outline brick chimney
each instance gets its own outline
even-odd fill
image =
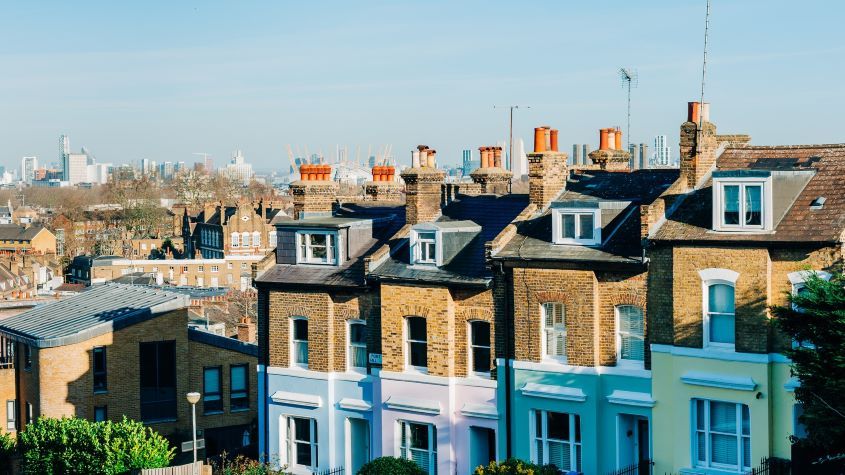
[[[236,325],[237,329],[237,340],[248,343],[254,343],[256,340],[256,325],[248,317],[244,316],[240,320],[238,324]]]
[[[436,152],[425,145],[419,145],[412,155],[412,167],[404,170],[400,176],[405,181],[406,197],[406,224],[415,224],[423,222],[430,222],[436,220],[441,215],[441,194],[445,176],[445,172],[436,168]]]
[[[366,182],[364,186],[367,199],[373,201],[388,201],[392,202],[401,201],[401,185],[395,180],[395,167],[384,165],[375,165],[372,169],[373,180]]]
[[[594,165],[598,165],[603,170],[630,171],[630,153],[622,149],[622,142],[623,134],[620,128],[604,128],[599,130],[600,141],[599,142],[599,149],[588,154]]]
[[[568,177],[567,160],[567,154],[557,150],[557,132],[553,133],[548,127],[537,127],[535,130],[534,151],[528,154],[529,196],[530,202],[543,209],[564,189]]]
[[[338,189],[338,184],[331,180],[331,166],[324,164],[302,164],[300,168],[301,179],[290,184],[290,192],[293,198],[294,212],[294,219],[301,219],[319,216],[331,216],[333,207]]]
[[[480,167],[472,172],[470,176],[474,183],[479,186],[475,189],[480,193],[485,194],[507,194],[509,191],[512,173],[506,170],[502,166],[502,147],[494,146],[496,147],[479,147],[479,150],[481,158]]]
[[[716,151],[718,144],[716,126],[709,121],[709,103],[689,102],[687,121],[680,126],[680,165],[681,177],[685,179],[687,189],[695,188],[707,173],[714,168],[716,160]]]

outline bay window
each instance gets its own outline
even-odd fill
[[[399,421],[399,428],[400,432],[399,455],[402,458],[412,460],[427,474],[436,475],[437,471],[436,428],[430,424],[425,424],[403,421]]]
[[[581,470],[581,454],[582,448],[581,439],[580,416],[576,414],[572,414],[540,410],[535,410],[533,423],[534,434],[532,462],[539,464],[553,464],[560,470],[564,472]]]
[[[696,467],[711,468],[741,473],[751,468],[751,454],[750,413],[747,405],[728,402],[699,399],[693,399],[693,459]]]

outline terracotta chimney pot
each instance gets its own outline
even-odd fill
[[[693,122],[698,123],[701,112],[701,102],[688,102],[688,115],[687,122]]]
[[[615,148],[618,150],[622,150],[622,133],[621,129],[617,127],[615,131]]]
[[[558,130],[553,128],[550,132],[550,141],[551,151],[556,152],[558,152]]]
[[[600,130],[600,143],[599,148],[600,150],[604,150],[608,149],[608,129],[604,128],[603,128],[601,129]]]
[[[550,126],[544,126],[545,145],[545,149],[548,151],[552,151],[551,144],[551,130]]]
[[[497,167],[501,168],[502,166],[502,148],[500,147],[495,147],[493,152],[494,154],[494,166]]]
[[[545,144],[545,129],[542,127],[535,127],[534,144],[534,153],[542,153],[546,151]]]
[[[615,150],[616,140],[616,132],[614,128],[609,128],[607,129],[608,137],[607,141],[608,149],[611,150]]]

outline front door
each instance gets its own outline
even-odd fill
[[[370,461],[370,434],[368,421],[364,419],[357,419],[349,418],[349,435],[348,448],[349,452],[348,461],[351,469],[349,473],[357,473],[361,466]]]

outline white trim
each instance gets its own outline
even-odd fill
[[[784,389],[789,392],[794,392],[795,389],[800,387],[801,385],[800,380],[796,377],[791,377],[784,385]]]
[[[495,405],[480,403],[465,403],[460,410],[461,414],[467,417],[473,417],[486,419],[497,420],[499,417],[498,411]]]
[[[391,396],[384,402],[384,406],[390,410],[406,412],[413,412],[432,415],[438,415],[441,413],[441,409],[439,401],[425,399]]]
[[[368,329],[366,321],[362,319],[350,319],[346,321],[345,329],[346,331],[346,366],[347,372],[351,373],[366,374],[367,368],[366,362],[364,367],[352,366],[351,362],[352,360],[352,353],[351,332],[350,330],[352,325],[359,325],[357,324],[364,325],[365,337]],[[364,348],[368,357],[369,353],[369,348],[365,339]]]
[[[598,208],[554,208],[552,214],[552,238],[554,244],[583,245],[589,246],[600,245],[602,241],[601,234],[601,210]],[[580,215],[593,215],[593,239],[581,239],[577,238],[580,230]],[[565,214],[571,214],[575,216],[574,221],[574,226],[575,238],[566,238],[562,236],[562,216]]]
[[[712,181],[712,231],[727,232],[753,233],[770,232],[773,228],[773,195],[772,176],[767,177],[715,177]],[[746,197],[745,190],[746,186],[761,186],[761,225],[747,225],[743,223],[745,214]],[[728,225],[722,222],[724,205],[722,201],[724,185],[733,185],[739,187],[738,194],[739,207],[738,211],[740,224]]]
[[[472,324],[476,322],[486,324],[488,327],[488,345],[486,346],[487,350],[492,352],[492,340],[494,336],[492,325],[489,321],[477,319],[473,319],[466,322],[466,330],[467,340],[466,344],[467,352],[467,366],[466,364],[467,375],[469,378],[486,379],[491,379],[491,371],[485,372],[476,372],[472,370],[475,364],[475,359],[473,351],[475,347],[473,344],[472,339],[474,335],[472,327]],[[487,363],[491,365],[490,368],[492,370],[492,363]],[[479,348],[484,348],[483,346],[479,346]]]
[[[625,368],[606,366],[577,366],[551,362],[542,362],[540,363],[527,361],[511,360],[511,364],[514,369],[546,372],[562,374],[578,374],[598,376],[603,375],[623,376],[641,378],[651,378],[653,373],[649,370],[630,368]],[[498,365],[503,366],[504,360]]]
[[[342,409],[357,411],[362,411],[364,412],[372,410],[372,404],[366,401],[361,399],[349,398],[342,398],[337,404],[338,407]]]
[[[281,404],[301,406],[313,408],[318,408],[322,406],[322,398],[318,395],[298,393],[283,391],[275,391],[270,397],[273,402]]]
[[[787,278],[789,279],[790,283],[794,285],[799,284],[806,282],[810,277],[814,275],[824,280],[828,281],[832,278],[832,274],[825,271],[807,270],[792,272],[787,274]]]
[[[624,304],[614,306],[615,330],[616,358],[616,363],[617,367],[637,369],[644,369],[645,353],[646,353],[645,342],[645,313],[643,308],[636,305]],[[620,322],[620,313],[619,311],[621,307],[631,307],[639,310],[640,316],[643,320],[642,325],[643,333],[638,337],[642,339],[643,345],[643,360],[622,359],[622,334]]]
[[[462,386],[488,388],[495,389],[498,382],[494,379],[436,376],[424,374],[408,372],[396,372],[381,370],[379,376],[382,380],[399,381],[403,382],[427,384],[445,386],[455,385]]]
[[[423,268],[439,267],[443,265],[443,242],[442,231],[430,226],[426,226],[424,222],[422,226],[416,226],[410,230],[410,264],[413,266],[419,266]],[[435,255],[433,261],[420,261],[419,233],[434,234],[434,239]],[[429,239],[423,242],[431,242]]]
[[[612,404],[642,407],[648,407],[650,408],[655,406],[655,401],[649,393],[631,391],[615,390],[606,397],[607,401]]]
[[[766,354],[717,351],[710,349],[682,347],[660,344],[651,344],[651,352],[656,353],[669,354],[673,356],[697,358],[726,361],[740,362],[762,364],[772,363],[787,364],[791,364],[791,360],[783,354],[777,353],[770,353]]]
[[[716,268],[710,268],[706,269],[703,269],[698,272],[702,281],[724,281],[735,284],[739,277],[739,273],[730,269]]]
[[[290,322],[289,333],[289,366],[292,368],[298,368],[304,370],[308,370],[308,361],[310,361],[310,326],[308,316],[297,316],[299,315],[289,317]],[[299,320],[304,320],[306,323],[306,340],[295,340],[295,322]],[[306,357],[306,363],[299,363],[295,361],[297,352],[296,347],[297,342],[301,343],[304,342],[307,348]]]
[[[733,271],[726,269],[706,269],[699,272],[702,277],[702,315],[703,337],[703,347],[713,349],[719,351],[735,351],[736,333],[736,280],[739,274]],[[710,288],[717,285],[722,285],[730,287],[734,293],[733,300],[734,311],[733,316],[734,328],[733,343],[717,342],[711,341],[710,322],[711,324],[711,313],[717,313],[722,316],[726,316],[731,315],[726,312],[710,312]],[[715,276],[723,276],[728,278],[720,278]]]
[[[297,230],[295,234],[296,256],[296,264],[305,264],[329,266],[335,266],[342,262],[340,233],[335,231],[304,229],[302,230]],[[311,244],[303,241],[307,235],[310,239],[310,235],[323,235],[327,236],[326,243],[326,261],[316,260],[312,257]],[[306,255],[302,255],[302,246],[305,246]]]
[[[576,402],[584,402],[587,398],[586,394],[579,388],[567,387],[563,386],[542,384],[529,382],[522,386],[519,390],[523,396],[527,396]]]
[[[737,376],[696,371],[690,371],[683,374],[680,378],[683,383],[691,385],[746,391],[754,391],[757,387],[757,383],[749,376]]]

